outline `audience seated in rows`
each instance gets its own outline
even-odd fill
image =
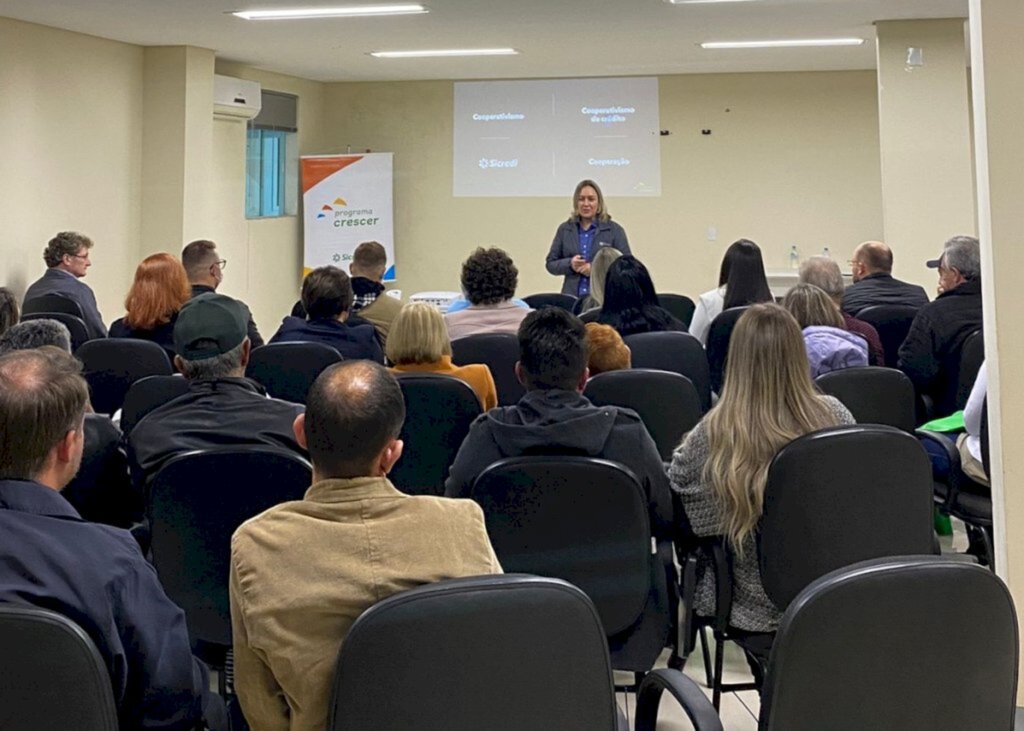
[[[838,263],[830,257],[822,256],[814,256],[804,261],[799,268],[799,282],[813,285],[824,291],[833,301],[840,313],[845,329],[864,338],[868,346],[870,366],[884,366],[885,362],[884,350],[877,330],[870,324],[842,311],[841,307],[844,290],[842,276]]]
[[[590,378],[604,372],[631,368],[631,351],[617,331],[609,325],[593,322],[585,324],[588,360],[587,365]]]
[[[17,300],[12,291],[6,287],[0,287],[0,335],[2,335],[19,322],[20,318],[20,308]]]
[[[215,292],[222,282],[227,261],[221,258],[213,241],[202,239],[191,242],[183,248],[181,259],[191,286],[191,298],[203,294]],[[247,329],[248,336],[253,348],[261,346],[264,342],[250,313]]]
[[[516,364],[516,374],[527,390],[517,405],[492,409],[474,422],[453,463],[446,485],[446,496],[469,497],[475,480],[486,467],[502,458],[540,453],[598,457],[622,463],[636,474],[647,496],[652,533],[659,538],[669,538],[672,524],[672,505],[664,467],[654,442],[636,412],[609,406],[595,407],[581,394],[588,378],[586,331],[579,319],[559,308],[548,307],[530,313],[519,328],[520,361]]]
[[[764,593],[759,574],[756,538],[768,468],[776,452],[798,436],[826,427],[854,423],[852,415],[836,398],[818,394],[810,378],[804,343],[798,323],[784,308],[774,304],[754,305],[740,317],[732,336],[723,390],[715,407],[689,433],[674,454],[669,471],[671,483],[693,531],[700,536],[724,536],[733,556],[733,603],[729,621],[738,643],[754,658],[750,665],[759,679],[770,651],[772,635],[777,628],[781,614]],[[714,571],[705,570],[698,583],[695,606],[699,616],[715,616]]]
[[[387,268],[386,251],[380,243],[375,241],[367,241],[359,244],[356,248],[349,266],[352,287],[354,295],[351,313],[371,323],[377,331],[378,340],[385,346],[393,322],[402,307],[401,301],[393,297],[386,296],[383,278]]]
[[[96,643],[109,674],[121,728],[193,729],[206,708],[208,722],[223,729],[225,721],[223,705],[206,690],[208,683],[205,668],[192,658],[184,613],[166,597],[152,566],[145,560],[131,534],[118,528],[85,522],[59,492],[75,476],[83,455],[83,421],[88,401],[88,387],[79,373],[80,365],[71,355],[52,347],[8,353],[0,358],[0,504],[0,539],[5,560],[0,563],[0,602],[35,606],[56,611],[77,623]]]
[[[860,335],[846,330],[839,309],[824,291],[813,285],[801,283],[791,288],[783,300],[783,305],[794,317],[802,329],[806,352],[812,378],[843,368],[868,365],[868,348],[866,340]]]
[[[413,302],[402,307],[392,326],[386,349],[387,357],[394,373],[434,373],[456,377],[470,385],[479,399],[484,412],[497,406],[496,384],[487,365],[475,364],[456,366],[452,364],[452,350],[444,318],[438,309],[429,303]]]
[[[141,420],[127,437],[129,464],[136,485],[146,484],[171,457],[191,450],[231,445],[264,444],[303,452],[295,438],[291,423],[304,408],[300,405],[267,397],[260,386],[243,377],[250,353],[250,342],[247,336],[248,310],[243,304],[223,295],[205,294],[186,303],[179,314],[174,330],[175,366],[190,381],[187,393],[153,410]]]
[[[576,307],[575,312],[584,312],[591,309],[602,307],[604,302],[604,292],[608,271],[615,260],[622,256],[622,252],[611,246],[605,246],[598,249],[590,265],[590,277],[588,293],[581,299],[580,304]]]
[[[768,284],[760,249],[755,242],[748,239],[739,239],[727,249],[721,263],[718,287],[700,295],[689,328],[689,332],[706,346],[711,324],[724,309],[774,301]]]
[[[48,244],[42,255],[48,268],[41,278],[28,287],[23,302],[46,295],[53,294],[64,296],[78,304],[90,339],[107,337],[107,328],[97,306],[95,295],[90,287],[81,280],[91,265],[90,252],[94,242],[86,236],[72,231],[65,231],[57,234]]]
[[[295,421],[295,437],[308,448],[313,467],[313,484],[302,501],[283,503],[242,524],[232,539],[230,592],[234,646],[235,688],[251,728],[320,731],[326,727],[336,658],[350,626],[366,608],[393,594],[423,584],[450,578],[502,572],[486,532],[482,511],[474,502],[400,493],[386,477],[402,454],[403,444],[398,438],[405,416],[404,397],[395,379],[380,365],[365,361],[340,363],[321,373],[309,393],[307,412]]]
[[[462,309],[449,307],[445,320],[451,340],[481,333],[515,333],[519,325],[529,312],[529,308],[513,301],[518,281],[518,269],[505,251],[494,247],[486,249],[479,247],[462,264],[461,285],[464,294],[470,305]]]
[[[934,401],[937,414],[950,413],[955,409],[955,404],[946,402],[946,381],[958,372],[961,346],[969,335],[982,327],[982,290],[979,243],[976,238],[968,236],[955,236],[947,241],[940,258],[928,262],[929,267],[938,269],[939,293],[936,299],[919,310],[899,351],[899,367],[913,382],[918,393],[929,397]]]
[[[923,287],[895,279],[891,274],[893,266],[893,255],[889,246],[879,241],[867,241],[857,247],[850,262],[852,271],[853,284],[845,289],[842,300],[842,309],[849,314],[855,314],[866,307],[878,305],[906,305],[916,307],[921,307],[928,303],[928,297]]]
[[[166,253],[158,253],[147,257],[137,266],[133,283],[125,299],[126,315],[111,324],[109,335],[114,338],[131,338],[149,340],[163,347],[172,361],[175,354],[173,338],[174,323],[181,308],[192,296],[185,269],[175,257]]]
[[[344,359],[368,359],[382,364],[383,356],[374,327],[364,320],[358,320],[358,324],[348,323],[353,300],[353,293],[349,276],[339,268],[332,266],[325,266],[312,270],[302,283],[301,300],[307,318],[291,316],[285,317],[279,329],[269,342],[318,342],[335,348]]]
[[[604,302],[596,321],[611,326],[623,337],[637,333],[663,331],[686,331],[686,326],[660,306],[656,292],[648,270],[641,261],[631,255],[623,255],[614,261],[610,267],[604,284]]]

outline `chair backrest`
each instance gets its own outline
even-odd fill
[[[711,384],[708,360],[703,347],[697,339],[687,333],[666,331],[642,333],[627,336],[624,340],[631,350],[631,360],[633,368],[642,368],[668,371],[680,374],[689,379],[696,389],[701,405],[702,413],[707,411],[711,405]]]
[[[595,405],[609,405],[630,408],[638,413],[654,441],[663,460],[669,461],[675,448],[681,443],[683,436],[699,422],[703,411],[696,389],[688,378],[677,373],[647,369],[629,369],[602,373],[589,380],[583,394]]]
[[[409,729],[424,731],[515,731],[546,728],[564,731],[611,731],[617,727],[611,668],[604,634],[592,603],[582,591],[560,580],[522,575],[495,575],[443,581],[393,595],[366,610],[353,624],[340,650],[327,731]]]
[[[886,367],[896,368],[898,361],[898,350],[904,341],[919,308],[907,305],[874,305],[863,309],[856,313],[856,317],[874,326],[878,333],[883,348]]]
[[[25,321],[39,319],[50,319],[55,320],[65,325],[69,331],[71,343],[72,352],[76,352],[80,347],[90,339],[87,328],[83,320],[79,317],[61,312],[41,312],[37,313],[23,314],[20,320]]]
[[[443,495],[448,471],[472,423],[482,412],[480,401],[471,387],[463,381],[451,376],[423,373],[397,374],[406,404],[406,416],[400,436],[404,443],[402,456],[389,474],[389,479],[399,489],[409,494]]]
[[[877,425],[832,427],[800,437],[779,450],[769,468],[758,535],[760,572],[766,595],[782,611],[804,587],[830,571],[864,560],[892,556],[934,553],[932,475],[928,455],[914,436],[892,427]]]
[[[961,346],[956,378],[956,388],[955,405],[957,410],[963,409],[967,402],[981,366],[985,359],[983,333],[980,329],[969,335]]]
[[[914,386],[907,376],[897,369],[867,366],[848,368],[823,374],[815,379],[815,383],[822,392],[838,399],[849,409],[858,424],[884,424],[910,432],[914,431],[916,419],[916,407]]]
[[[84,316],[79,304],[70,298],[59,294],[46,294],[26,300],[22,308],[22,314],[55,313],[62,313],[74,316],[84,321]]]
[[[514,367],[519,358],[519,347],[517,337],[509,333],[486,333],[471,335],[452,341],[452,361],[457,365],[467,365],[475,363],[482,363],[488,366],[495,381],[499,406],[515,405],[525,393],[525,389],[516,377]]]
[[[143,417],[156,408],[188,392],[190,382],[181,375],[155,375],[141,378],[130,385],[123,402],[120,424],[122,432],[127,436]]]
[[[524,297],[523,299],[532,309],[539,309],[543,307],[550,306],[558,307],[572,313],[578,299],[572,295],[561,293],[539,293]]]
[[[601,312],[601,307],[594,307],[583,312],[578,315],[579,318],[584,324],[592,322],[597,322]]]
[[[184,610],[192,639],[223,646],[231,644],[228,586],[231,535],[242,522],[282,502],[302,499],[311,482],[311,466],[304,458],[289,451],[264,447],[226,447],[189,452],[172,458],[155,476],[149,486],[147,511],[152,533],[152,562],[169,597]]]
[[[87,341],[74,353],[83,364],[83,374],[90,387],[90,394],[93,408],[97,413],[112,414],[122,407],[127,392],[133,383],[146,376],[170,376],[174,371],[165,349],[153,341],[128,338],[106,338]]]
[[[769,669],[761,695],[760,730],[807,731],[825,729],[899,729],[903,731],[957,731],[961,729],[1013,729],[1017,683],[1018,629],[1012,598],[1002,581],[992,572],[976,564],[950,557],[917,556],[866,561],[834,572],[815,581],[798,596],[783,616],[774,642]]]
[[[657,295],[660,306],[688,327],[691,323],[695,310],[695,304],[693,300],[685,295],[666,293],[660,293]]]
[[[142,496],[133,488],[129,477],[127,459],[121,445],[122,433],[107,416],[99,414],[86,414],[84,421],[84,446],[81,464],[73,479],[61,490],[61,494],[78,512],[86,521],[113,525],[127,529],[140,520],[142,513]]]
[[[716,392],[720,392],[724,381],[725,370],[727,365],[728,348],[732,333],[738,320],[746,310],[746,307],[736,307],[725,310],[715,317],[710,325],[706,348],[710,374],[711,388]]]
[[[98,731],[118,731],[118,720],[111,682],[103,659],[92,640],[78,625],[66,617],[45,609],[4,604],[0,606],[0,689],[0,727],[8,731],[35,731],[39,729],[87,729]]]
[[[491,542],[504,570],[561,578],[584,590],[595,604],[607,635],[612,636],[636,623],[649,595],[651,538],[646,500],[637,476],[621,464],[587,457],[534,456],[502,459],[484,470],[473,484],[471,496],[483,509]]]
[[[270,396],[292,402],[305,404],[309,389],[320,373],[328,367],[343,360],[337,350],[325,344],[313,342],[286,342],[269,344],[253,349],[246,371],[246,376],[260,383]]]

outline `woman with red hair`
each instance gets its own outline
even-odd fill
[[[164,348],[172,362],[174,357],[173,330],[178,312],[191,296],[191,290],[185,269],[177,258],[167,253],[158,253],[146,257],[137,267],[133,283],[126,296],[125,302],[126,314],[110,326],[109,337],[146,339],[156,343]]]

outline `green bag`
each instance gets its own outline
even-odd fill
[[[920,426],[921,429],[937,432],[952,432],[965,431],[964,415],[964,411],[958,411],[953,414],[942,418],[935,419]]]

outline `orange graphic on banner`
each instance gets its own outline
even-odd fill
[[[347,156],[312,158],[305,158],[301,159],[302,192],[305,193],[317,184],[331,175],[361,160],[363,156]]]

